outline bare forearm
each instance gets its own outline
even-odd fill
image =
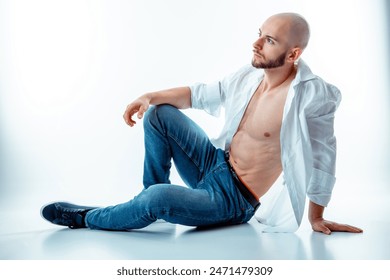
[[[174,88],[155,92],[146,93],[145,96],[151,101],[149,102],[151,105],[168,104],[174,106],[179,109],[186,109],[191,107],[191,92],[189,87],[176,87],[178,88]]]
[[[309,220],[310,223],[312,224],[316,221],[320,219],[323,219],[324,207],[315,203],[311,201],[310,200],[308,216]]]
[[[176,88],[154,92],[147,93],[141,96],[128,105],[124,114],[123,117],[126,123],[132,127],[137,123],[133,117],[134,114],[137,114],[138,119],[141,119],[146,111],[147,111],[150,105],[169,104],[179,109],[185,109],[191,107],[191,91],[189,87],[180,87]]]

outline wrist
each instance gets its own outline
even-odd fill
[[[145,93],[145,94],[141,96],[141,100],[142,99],[146,102],[150,104],[152,104],[153,96],[153,92],[149,92],[151,93]]]
[[[311,225],[313,225],[319,222],[320,222],[324,221],[323,217],[309,217],[309,221]]]
[[[311,201],[310,202],[309,207],[308,218],[310,223],[312,224],[319,221],[323,221],[324,220],[323,217],[324,207],[315,203]]]

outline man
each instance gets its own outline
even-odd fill
[[[271,16],[259,30],[259,37],[254,43],[252,66],[248,65],[219,82],[207,85],[201,84],[144,94],[127,106],[124,116],[126,123],[131,127],[135,125],[134,114],[140,119],[144,117],[145,142],[144,189],[138,196],[123,204],[101,208],[85,207],[62,202],[53,203],[43,207],[41,213],[44,218],[53,223],[73,228],[88,227],[92,229],[129,230],[144,227],[159,219],[174,223],[192,226],[226,225],[244,223],[251,219],[260,205],[259,201],[283,173],[297,224],[301,224],[306,194],[309,198],[309,219],[313,230],[329,234],[333,231],[363,232],[358,228],[325,220],[323,216],[324,208],[329,201],[335,180],[336,141],[333,132],[334,114],[341,98],[338,89],[312,74],[306,64],[299,59],[309,40],[309,27],[305,19],[298,14],[285,13]],[[178,109],[195,108],[217,116],[223,106],[225,110],[225,124],[220,136],[213,144],[198,126]],[[179,173],[187,187],[172,185],[168,179],[172,158]]]

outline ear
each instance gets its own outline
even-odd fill
[[[288,62],[293,63],[298,60],[303,51],[301,48],[297,47],[293,48],[292,48],[288,54],[286,58]]]

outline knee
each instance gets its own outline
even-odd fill
[[[144,118],[144,125],[145,129],[148,125],[152,124],[153,125],[160,124],[165,122],[165,120],[170,120],[174,119],[174,114],[179,111],[177,108],[171,105],[167,104],[160,104],[162,105],[158,105],[150,107],[148,111],[145,113]]]
[[[172,192],[171,185],[161,184],[157,184],[151,186],[145,190],[144,191],[145,198],[147,206],[150,208],[163,208],[167,206],[172,197]]]

